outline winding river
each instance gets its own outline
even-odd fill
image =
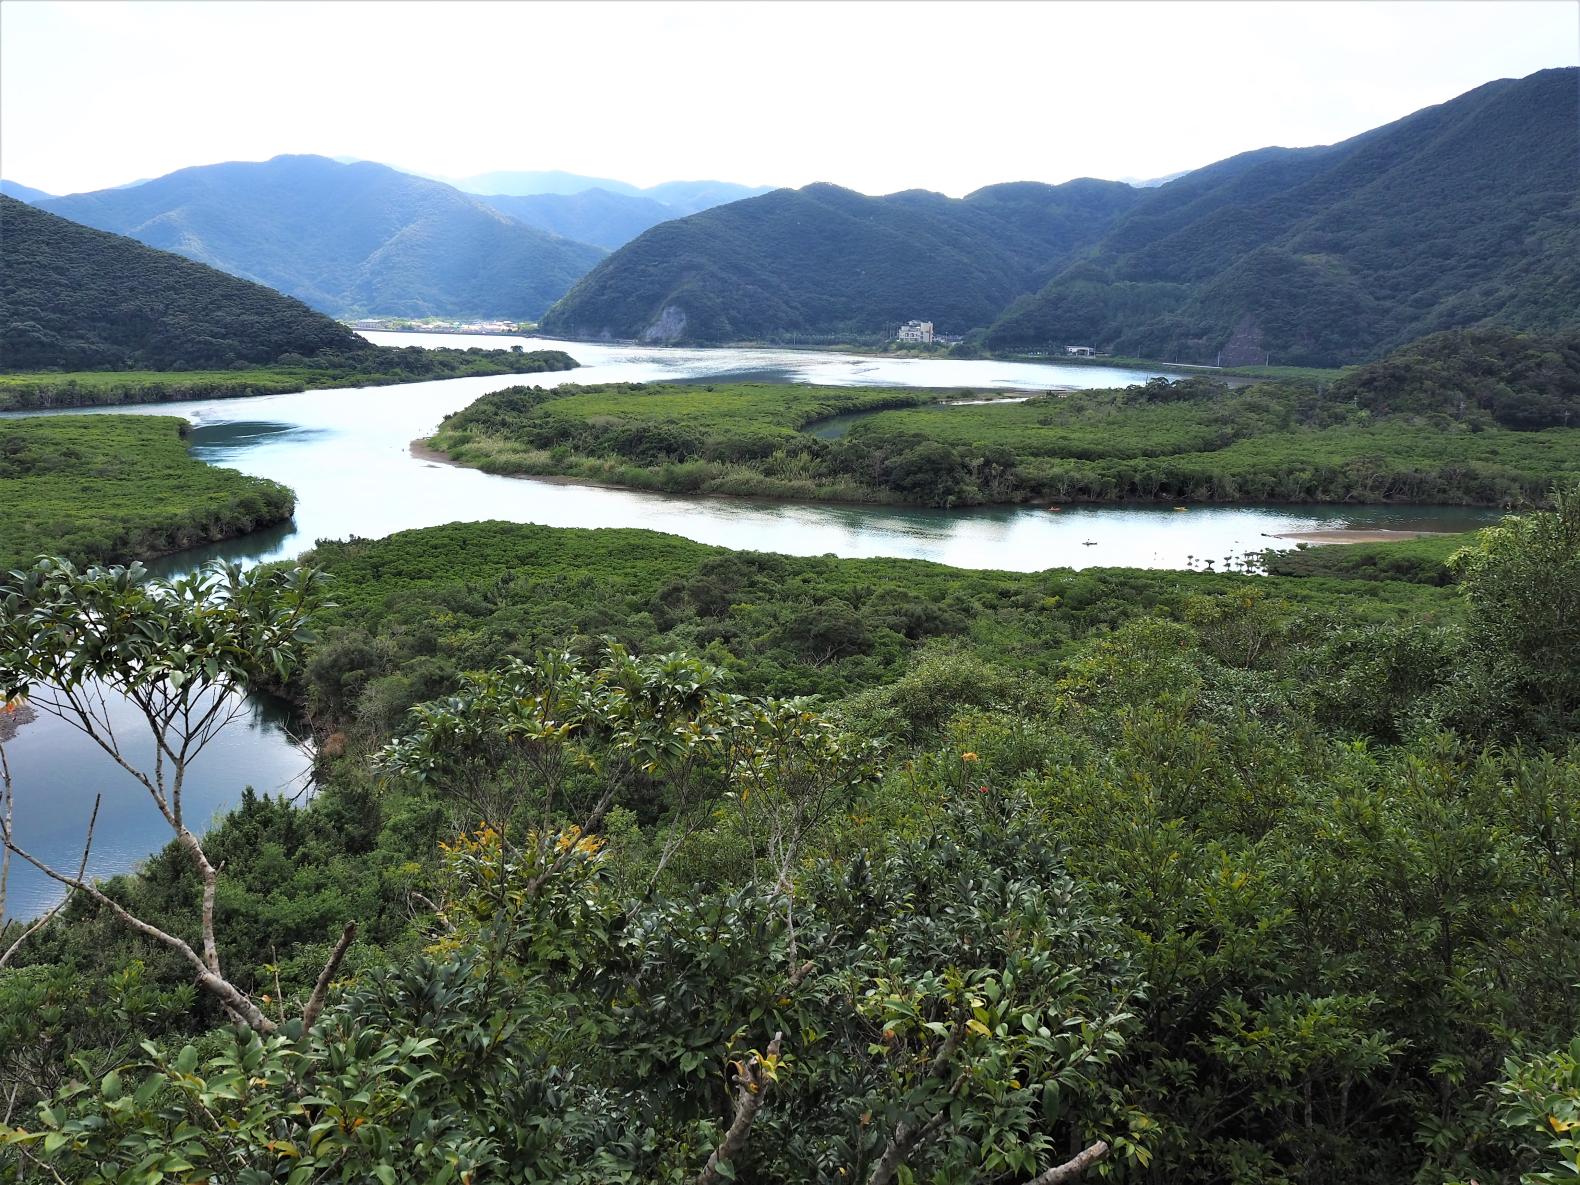
[[[1058,514],[1027,507],[949,511],[807,504],[665,495],[482,474],[413,455],[411,443],[484,393],[511,385],[724,379],[1033,393],[1056,389],[1098,389],[1145,381],[1158,371],[1095,366],[881,357],[764,349],[677,349],[579,343],[567,349],[584,365],[571,374],[463,378],[387,387],[332,389],[243,399],[190,401],[93,411],[186,416],[194,425],[192,451],[206,461],[283,482],[299,495],[294,523],[234,541],[171,556],[150,567],[169,574],[217,556],[249,562],[293,557],[320,538],[371,537],[448,522],[499,519],[556,526],[649,528],[723,546],[809,555],[914,557],[964,567],[1028,571],[1057,566],[1184,567],[1191,558],[1219,561],[1267,546],[1270,536],[1293,531],[1349,526],[1403,529],[1466,529],[1490,516],[1458,509],[1261,506],[1197,507],[1182,514],[1166,507],[1068,507]],[[54,720],[41,719],[23,726],[5,748],[16,778],[18,839],[42,857],[75,868],[94,794],[105,791],[91,867],[100,876],[124,870],[168,839],[168,830],[128,777],[85,740]],[[305,785],[310,756],[289,734],[279,706],[252,702],[240,722],[193,767],[188,814],[204,819],[235,804],[245,779],[262,793],[298,793]],[[367,333],[379,345],[556,348],[563,344],[535,339],[436,334]],[[57,897],[49,881],[12,863],[7,915],[31,917]]]

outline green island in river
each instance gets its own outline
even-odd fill
[[[210,465],[191,456],[185,440],[186,422],[173,416],[84,415],[0,419],[0,478],[5,490],[4,510],[0,515],[0,570],[28,564],[45,553],[82,563],[145,559],[231,537],[290,519],[294,509],[293,492],[278,483]]]
[[[1267,382],[1234,389],[1204,377],[1161,379],[1113,392],[1049,393],[1020,402],[951,402],[943,393],[720,382],[697,386],[635,385],[511,389],[490,394],[446,419],[429,444],[455,461],[497,473],[555,475],[672,492],[951,506],[1042,501],[1433,503],[1515,507],[1541,503],[1553,484],[1580,476],[1580,429],[1567,426],[1580,401],[1580,337],[1485,330],[1444,333],[1352,371],[1325,389],[1313,383]],[[865,412],[840,439],[824,439],[808,430],[827,418]]]

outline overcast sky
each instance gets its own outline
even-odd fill
[[[646,183],[705,178],[794,186],[824,179],[874,194],[921,186],[958,196],[993,181],[1158,177],[1268,144],[1296,146],[1334,142],[1493,80],[1580,62],[1580,1],[1265,3],[573,3],[105,3],[4,0],[0,4],[0,175],[56,194],[106,187],[196,164],[296,153],[355,156],[449,177],[499,169],[558,169]]]

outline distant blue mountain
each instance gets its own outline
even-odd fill
[[[409,175],[370,161],[344,164],[319,156],[281,156],[266,162],[234,162],[185,169],[135,186],[39,200],[40,207],[92,227],[120,233],[282,291],[334,316],[371,315],[536,318],[606,253],[602,249],[529,226],[448,185]]]
[[[643,189],[619,180],[586,176],[559,171],[489,172],[450,182],[465,192],[488,196],[580,195],[592,191],[635,198],[645,198],[668,207],[676,217],[771,192],[772,186],[748,186],[730,182],[711,180],[666,182]]]
[[[674,208],[652,199],[594,188],[574,194],[549,193],[530,195],[478,195],[480,200],[529,225],[565,237],[612,250],[621,246],[654,225],[681,216]]]
[[[618,180],[579,175],[557,170],[545,171],[495,171],[458,179],[450,179],[452,184],[465,192],[483,195],[509,195],[524,196],[545,194],[572,195],[595,189],[630,196],[642,196],[639,188]]]
[[[0,179],[0,194],[25,202],[32,203],[52,196],[44,191],[5,179]]]

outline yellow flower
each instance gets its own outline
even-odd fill
[[[979,759],[978,755],[974,752],[966,752],[962,754],[962,760],[969,763],[978,761]]]

